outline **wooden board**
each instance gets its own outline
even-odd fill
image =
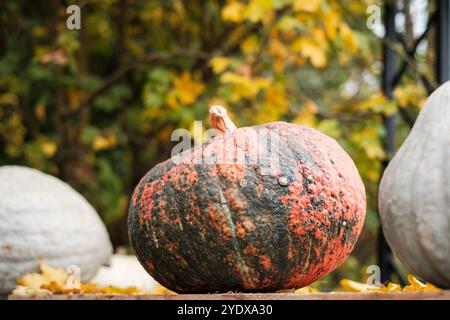
[[[56,295],[34,296],[17,296],[11,295],[7,298],[10,300],[104,300],[437,300],[450,300],[450,289],[437,292],[404,292],[382,293],[375,292],[365,293],[356,293],[342,292],[305,294],[283,293],[246,294],[240,293],[212,294],[190,294],[168,295]]]

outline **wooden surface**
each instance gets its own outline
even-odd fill
[[[35,300],[430,300],[450,300],[450,290],[435,292],[405,292],[383,293],[372,292],[370,293],[351,293],[347,292],[337,293],[324,293],[306,294],[284,293],[245,294],[239,293],[213,294],[190,294],[168,295],[56,295],[34,296],[9,296],[8,300],[26,300],[30,299]]]

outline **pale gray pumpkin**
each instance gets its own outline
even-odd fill
[[[107,263],[112,252],[112,247],[105,227],[93,207],[77,192],[64,182],[52,176],[31,168],[15,166],[2,166],[0,170],[0,294],[5,294],[9,292],[15,287],[16,279],[26,273],[38,271],[39,259],[42,258],[47,264],[64,268],[74,264],[80,268],[82,281],[88,280],[93,277],[98,269],[102,264]]]
[[[383,231],[390,246],[403,264],[412,272],[418,276],[441,287],[450,288],[450,82],[447,82],[431,94],[420,113],[412,130],[384,172],[379,189],[379,207]]]

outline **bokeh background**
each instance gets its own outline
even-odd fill
[[[402,142],[427,93],[418,83],[418,76],[432,76],[435,55],[429,44],[418,49],[416,66],[408,71],[395,91],[393,100],[386,99],[381,90],[383,22],[375,20],[368,28],[369,6],[376,5],[381,9],[384,1],[276,0],[171,0],[19,1],[1,0],[0,5],[0,165],[15,164],[33,167],[61,178],[83,194],[97,210],[107,226],[114,246],[129,248],[126,219],[129,199],[137,182],[155,164],[168,158],[174,144],[169,137],[176,128],[193,129],[193,120],[203,120],[207,128],[208,107],[214,103],[226,106],[238,127],[280,120],[311,126],[336,139],[355,161],[367,189],[368,208],[364,231],[352,256],[335,272],[315,284],[324,289],[333,288],[340,278],[366,279],[366,265],[375,264],[379,223],[376,202],[383,161],[389,157],[383,145],[385,134],[382,118],[399,112],[397,146]],[[403,31],[411,40],[421,27],[420,10],[433,10],[433,3],[426,1],[399,1],[403,14]],[[81,30],[68,30],[66,9],[72,3],[81,7]],[[431,31],[429,42],[434,39]]]

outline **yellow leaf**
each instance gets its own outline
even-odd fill
[[[383,148],[380,142],[379,134],[376,128],[372,127],[367,127],[362,130],[358,132],[354,133],[352,139],[366,152],[367,156],[371,159],[384,159],[385,153]]]
[[[147,294],[149,293],[134,287],[120,288],[112,286],[101,287],[92,283],[81,284],[76,274],[67,273],[63,268],[55,268],[46,264],[41,261],[40,268],[42,273],[32,273],[24,275],[17,280],[18,284],[13,292],[14,295],[56,294],[76,294],[80,293],[85,294]]]
[[[286,96],[285,88],[282,86],[273,86],[268,88],[267,89],[264,96],[265,104],[275,109],[281,113],[283,113],[287,111],[288,103]]]
[[[408,84],[401,87],[397,87],[394,91],[394,96],[400,107],[405,108],[411,106],[421,107],[425,103],[423,103],[427,95],[424,89],[414,84]]]
[[[170,290],[159,284],[157,284],[157,285],[153,291],[149,294],[166,295],[172,295],[176,294],[176,293]]]
[[[312,36],[317,44],[324,50],[326,50],[328,47],[328,40],[325,31],[321,28],[314,27],[316,28],[312,28],[310,32],[311,32]]]
[[[295,290],[294,293],[301,294],[320,293],[318,292],[321,292],[317,289],[309,286],[308,286],[298,289]]]
[[[241,48],[243,52],[248,54],[253,53],[257,51],[259,47],[259,41],[257,37],[253,35],[248,37],[242,42],[241,47]]]
[[[234,22],[238,22],[242,21],[244,17],[245,5],[239,1],[230,1],[222,10],[222,19],[226,21]]]
[[[29,273],[17,279],[17,283],[22,286],[32,289],[40,289],[42,285],[46,283],[47,279],[41,274],[35,273]]]
[[[211,59],[210,59],[209,63],[211,66],[215,74],[218,74],[222,72],[228,67],[230,63],[230,59],[226,57],[224,57],[218,56],[220,57],[215,57]]]
[[[263,19],[264,17],[273,6],[272,0],[250,0],[250,1],[247,6],[244,13],[245,18],[246,18],[252,22],[257,22]]]
[[[197,97],[205,90],[204,84],[196,81],[192,79],[191,73],[185,70],[181,76],[175,76],[173,80],[175,94],[181,104],[182,105],[186,105],[191,104],[196,101]]]
[[[134,295],[145,294],[147,293],[135,287],[120,288],[112,286],[108,286],[103,288],[99,288],[97,293],[106,294],[114,294],[119,295],[117,294]]]
[[[369,285],[365,283],[358,282],[347,279],[343,279],[340,281],[340,285],[347,291],[352,292],[367,292],[371,290],[374,290],[379,289],[378,287]]]
[[[407,279],[410,284],[409,285],[404,287],[402,291],[428,291],[432,292],[441,291],[441,289],[429,283],[423,283],[416,278],[412,275],[408,275]]]
[[[292,45],[292,49],[300,53],[303,57],[308,58],[313,66],[317,68],[321,68],[325,67],[327,63],[327,59],[326,54],[321,45],[316,42],[313,38],[303,38],[303,37],[296,40]]]
[[[293,17],[291,16],[286,16],[283,16],[277,23],[278,28],[283,32],[288,32],[293,30],[300,25],[299,21]]]
[[[252,77],[231,72],[226,72],[221,75],[220,81],[225,84],[229,84],[232,85],[232,91],[231,100],[235,102],[240,100],[242,98],[255,98],[258,93],[261,90],[269,87],[271,82],[270,80],[265,78],[259,77]]]
[[[325,26],[325,31],[328,37],[332,41],[336,39],[337,35],[338,27],[340,19],[339,13],[335,10],[329,10],[325,12],[323,16],[323,20],[327,22],[323,25]]]
[[[270,42],[269,47],[270,52],[274,57],[273,67],[274,69],[277,73],[281,73],[284,69],[285,63],[290,53],[289,50],[281,41],[277,40],[274,40]]]
[[[389,285],[374,289],[369,289],[370,292],[401,292],[402,290],[401,286],[397,284],[393,283],[389,283],[387,284]]]
[[[293,9],[296,11],[316,12],[320,9],[322,0],[296,0],[293,5]]]
[[[131,287],[121,288],[113,286],[107,286],[103,287],[93,283],[83,283],[82,285],[81,283],[81,288],[80,292],[86,294],[109,294],[118,295],[123,294],[130,295],[134,295],[149,294],[149,292],[146,292],[140,289],[135,287]]]
[[[48,283],[53,282],[54,282],[59,285],[63,286],[68,276],[66,272],[63,268],[55,268],[50,266],[43,262],[41,262],[40,267],[42,275]]]
[[[45,138],[41,139],[38,139],[37,143],[42,152],[46,157],[50,158],[54,156],[56,152],[57,148],[56,144],[52,141]]]
[[[16,94],[8,92],[1,94],[0,95],[0,105],[16,105],[18,102],[18,98]]]
[[[48,290],[47,289],[35,288],[35,289],[20,285],[17,285],[15,289],[12,292],[13,295],[21,296],[36,295],[44,295],[53,294]]]
[[[316,129],[326,134],[327,135],[337,139],[341,136],[340,124],[339,123],[336,119],[323,119],[316,127]]]
[[[100,150],[107,149],[109,144],[108,143],[107,139],[100,135],[101,136],[96,136],[93,141],[92,145],[95,151],[96,150]]]
[[[356,104],[355,109],[359,110],[364,111],[370,110],[378,113],[382,113],[386,115],[391,115],[397,112],[397,106],[395,101],[387,99],[384,94],[380,92],[375,94],[365,100],[363,100]]]
[[[316,114],[317,114],[319,110],[317,106],[314,101],[310,100],[307,100],[300,111],[297,115],[293,122],[298,124],[302,124],[307,126],[314,127],[316,122]]]
[[[46,115],[46,105],[41,101],[40,101],[36,104],[35,109],[35,114],[37,119],[42,121],[43,120],[45,119]]]
[[[177,93],[175,91],[171,91],[167,94],[166,99],[167,103],[170,108],[174,109],[178,107],[179,105],[177,98]]]
[[[358,50],[358,43],[355,34],[347,24],[343,22],[341,22],[339,26],[340,34],[343,40],[344,48],[348,49],[355,54]]]

